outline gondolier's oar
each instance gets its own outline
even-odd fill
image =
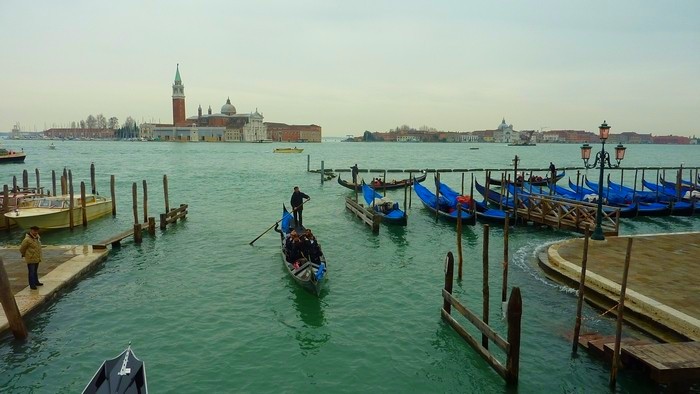
[[[283,218],[277,221],[271,226],[267,229],[261,234],[249,243],[249,245],[251,245],[265,234],[270,230],[273,228],[283,220],[284,220],[284,216]],[[293,212],[295,211],[302,206],[311,199],[309,198],[302,202],[302,204],[297,207],[296,207],[291,211]]]

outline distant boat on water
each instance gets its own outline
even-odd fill
[[[49,149],[54,150],[56,149],[56,147],[52,142],[48,147]]]
[[[303,152],[304,149],[303,148],[299,148],[293,147],[295,148],[276,148],[272,151],[275,153],[299,153]]]
[[[21,163],[25,161],[26,155],[23,151],[19,152],[12,150],[5,149],[0,147],[0,163]]]

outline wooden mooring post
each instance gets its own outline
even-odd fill
[[[110,190],[112,202],[112,215],[116,217],[116,203],[115,182],[115,175],[111,175],[110,178]]]
[[[461,203],[457,203],[457,239],[458,259],[459,257],[458,264],[458,280],[462,281],[463,265],[463,261],[462,238],[462,214]]]
[[[143,179],[143,221],[144,223],[148,222],[148,202],[147,185],[147,181]]]
[[[10,231],[10,227],[9,218],[7,218],[4,214],[8,212],[9,212],[9,190],[8,185],[3,185],[2,207],[3,221],[4,227],[8,232]]]
[[[22,187],[26,190],[29,186],[28,173],[26,169],[24,169],[22,175]]]
[[[625,260],[622,280],[619,301],[617,308],[616,332],[610,379],[610,386],[615,388],[620,355],[620,347],[623,318],[625,299],[626,290],[629,268],[633,239],[631,236],[628,240]]]
[[[42,194],[40,190],[41,189],[40,184],[40,173],[38,168],[35,168],[36,185],[37,193],[41,193]]]
[[[512,289],[508,303],[507,314],[507,339],[503,338],[491,327],[452,295],[454,266],[454,255],[448,251],[445,261],[445,278],[444,287],[442,291],[443,303],[441,310],[441,316],[478,354],[509,384],[517,385],[519,374],[519,361],[521,332],[522,302],[520,290],[517,286]],[[488,349],[481,344],[451,315],[452,307],[465,318],[484,335],[506,354],[505,367]]]
[[[142,243],[141,224],[139,223],[138,216],[137,193],[137,186],[136,182],[132,182],[132,203],[134,222],[133,228],[134,236],[134,243],[138,244]]]
[[[164,195],[165,207],[165,211],[166,213],[170,211],[169,206],[168,187],[168,180],[167,175],[163,175],[163,185]]]
[[[91,163],[90,168],[91,191],[92,194],[97,194],[96,184],[95,179],[95,167],[94,163]]]
[[[482,260],[483,264],[482,292],[483,302],[483,322],[488,325],[489,319],[489,286],[488,282],[489,272],[488,267],[489,229],[490,231],[489,225],[484,225],[483,235],[484,239],[483,244]],[[486,349],[488,349],[488,337],[482,332],[482,346]]]
[[[590,231],[589,227],[586,227],[585,234],[581,267],[577,304],[576,316],[572,346],[572,354],[576,355],[577,351],[581,325],[582,306],[584,298],[587,258],[589,246]]]
[[[72,173],[69,169],[68,174],[68,179],[69,201],[69,228],[72,230],[74,227],[74,203],[75,205],[74,196],[74,192],[72,180]]]
[[[508,272],[509,262],[509,217],[510,216],[506,215],[504,225],[504,248],[503,267],[502,290],[501,294],[502,308],[505,313],[505,309],[507,300]]]
[[[83,227],[87,227],[88,222],[87,217],[86,198],[85,183],[81,181],[80,186],[80,192],[81,196],[80,199],[81,205],[82,221],[82,225]]]
[[[22,340],[26,339],[28,335],[27,329],[25,325],[18,307],[10,285],[9,279],[6,271],[4,265],[2,258],[0,256],[0,303],[1,303],[10,328],[15,338]]]
[[[52,170],[52,195],[56,196],[55,195],[57,194],[56,181],[56,175],[55,170]]]

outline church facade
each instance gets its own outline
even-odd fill
[[[186,117],[184,86],[177,65],[175,78],[172,89],[173,124],[141,124],[142,137],[152,140],[169,141],[194,142],[261,142],[269,139],[263,115],[257,111],[243,114],[239,114],[229,97],[219,113],[212,113],[211,105],[205,115],[199,105],[197,116]]]

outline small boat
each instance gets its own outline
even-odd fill
[[[393,180],[389,182],[383,183],[372,183],[370,186],[376,190],[383,189],[389,190],[396,189],[400,189],[413,184],[422,182],[427,178],[427,173],[423,172],[422,176],[399,180]],[[342,180],[340,176],[338,176],[338,182],[341,186],[361,192],[362,190],[362,183],[358,184]]]
[[[282,259],[283,265],[290,276],[302,287],[318,296],[322,289],[327,270],[327,264],[325,256],[321,253],[317,263],[307,259],[303,258],[291,263],[287,261],[287,250],[285,246],[285,240],[290,234],[293,229],[299,234],[303,234],[306,229],[302,226],[294,227],[293,215],[289,212],[283,204],[283,214],[281,222],[281,230],[277,230],[280,234],[281,239]]]
[[[458,221],[458,214],[461,215],[461,220],[463,224],[467,224],[474,225],[476,222],[476,216],[473,211],[469,211],[463,210],[459,213],[455,202],[441,195],[437,200],[435,194],[419,183],[416,183],[413,188],[423,204],[428,210],[437,215],[451,221]]]
[[[51,150],[55,150],[56,148],[56,146],[52,143],[47,147]]]
[[[392,224],[406,226],[407,224],[407,215],[405,211],[401,210],[398,202],[385,201],[387,200],[385,198],[363,182],[362,185],[362,190],[363,196],[367,204],[367,206],[374,210],[375,213],[381,216],[381,223]]]
[[[122,393],[140,393],[147,394],[148,392],[146,376],[145,363],[137,358],[131,349],[130,343],[126,350],[115,358],[104,361],[91,380],[83,390],[83,394]]]
[[[0,163],[21,163],[25,161],[26,155],[23,151],[19,152],[2,148],[0,148]]]
[[[479,150],[479,147],[470,147],[469,150]]]
[[[5,213],[6,217],[16,222],[18,226],[28,230],[32,226],[37,226],[43,229],[53,229],[66,228],[70,226],[70,199],[69,195],[63,195],[59,196],[37,198],[20,205],[12,211]],[[74,224],[81,223],[83,208],[85,208],[88,221],[104,216],[112,212],[112,199],[97,195],[89,194],[85,196],[85,207],[82,206],[81,197],[74,197],[73,210],[73,216]]]
[[[494,190],[488,189],[477,182],[476,180],[474,184],[477,191],[488,201],[496,205],[502,206],[510,209],[514,209],[515,205],[514,199],[511,195],[507,197],[498,192]]]
[[[293,147],[295,148],[276,148],[272,151],[275,153],[299,153],[303,152],[304,149],[303,148],[299,148]]]
[[[513,180],[510,181],[518,186],[522,185],[523,181],[528,182],[533,185],[540,186],[549,186],[551,178],[544,178],[537,176],[531,175],[528,179],[522,180],[524,179],[518,179],[513,182]],[[498,179],[489,177],[489,185],[502,186],[501,179]],[[556,180],[557,182],[562,179],[565,175],[565,171],[564,171],[556,175]]]

